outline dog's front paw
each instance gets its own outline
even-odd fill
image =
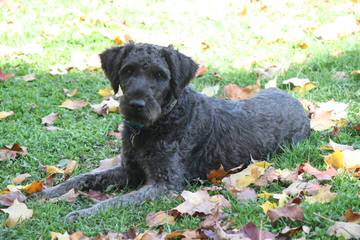
[[[80,211],[72,211],[74,212],[70,212],[65,218],[66,223],[72,223],[76,221],[80,216],[81,218],[81,214]]]

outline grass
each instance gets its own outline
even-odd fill
[[[205,4],[200,1],[133,1],[90,1],[86,4],[78,1],[24,1],[1,2],[0,23],[14,24],[11,30],[5,31],[0,28],[0,41],[3,45],[18,47],[28,43],[36,42],[44,48],[44,52],[27,55],[13,55],[0,57],[0,69],[5,72],[13,72],[18,76],[35,72],[37,79],[32,82],[25,82],[15,78],[0,84],[0,111],[15,111],[15,115],[0,122],[0,145],[18,143],[28,148],[29,155],[10,161],[0,162],[0,189],[6,187],[17,174],[29,172],[33,180],[46,178],[46,173],[41,170],[44,165],[57,163],[62,159],[72,159],[78,161],[79,167],[73,175],[88,171],[98,165],[99,160],[113,156],[118,153],[121,142],[107,136],[108,132],[116,129],[122,118],[115,114],[99,117],[90,111],[89,107],[74,111],[70,111],[58,107],[66,98],[63,93],[63,88],[80,89],[74,99],[85,99],[94,104],[102,101],[96,91],[109,85],[101,71],[72,71],[67,74],[53,76],[49,74],[49,67],[58,63],[69,63],[72,50],[84,51],[90,55],[100,52],[113,45],[113,40],[106,38],[100,33],[102,29],[112,32],[119,30],[119,25],[105,19],[126,20],[131,35],[135,40],[164,44],[172,43],[181,50],[209,67],[209,73],[193,81],[192,86],[199,91],[206,86],[234,83],[244,86],[255,83],[256,75],[251,69],[234,67],[234,62],[247,62],[255,60],[255,68],[275,64],[289,63],[290,67],[278,77],[278,81],[297,76],[310,78],[318,87],[302,96],[294,96],[318,102],[333,100],[349,103],[348,118],[350,122],[360,122],[360,82],[350,72],[360,68],[360,33],[329,41],[319,41],[311,31],[292,41],[282,39],[271,40],[277,29],[288,33],[310,20],[321,26],[343,15],[354,15],[359,19],[359,12],[348,10],[342,1],[284,1],[284,7],[275,7],[271,4],[263,11],[259,3],[250,4],[244,17],[239,14],[243,8],[231,1],[224,3],[212,1]],[[133,225],[140,231],[146,229],[145,216],[150,212],[171,209],[181,201],[174,198],[163,198],[138,207],[132,206],[111,210],[90,218],[82,219],[70,225],[64,223],[64,216],[71,211],[90,206],[90,202],[78,199],[74,204],[41,202],[33,199],[27,200],[28,207],[34,209],[34,217],[14,228],[0,227],[0,239],[50,239],[49,232],[80,231],[92,236],[110,231],[124,231]],[[260,206],[263,200],[247,204],[240,204],[229,194],[224,193],[231,201],[233,207],[226,213],[237,227],[251,221],[275,233],[280,231],[285,226],[296,226],[303,224],[312,227],[307,239],[329,239],[325,232],[332,223],[319,217],[315,213],[334,220],[339,220],[346,209],[360,210],[359,181],[344,174],[330,181],[333,191],[337,192],[337,197],[328,204],[302,204],[305,214],[304,222],[281,221],[272,226]],[[323,153],[318,147],[328,143],[329,132],[312,132],[310,138],[300,145],[285,150],[271,159],[276,168],[292,168],[306,160],[317,167],[324,168]],[[360,134],[347,126],[342,129],[334,141],[360,148]],[[48,132],[41,124],[41,118],[52,112],[58,112],[61,118],[55,123],[62,131]],[[195,229],[201,221],[197,218],[187,217],[176,222],[175,226],[165,226],[166,231],[191,228]],[[344,71],[348,76],[342,80],[332,78],[336,71]],[[280,184],[272,184],[267,190],[280,192],[282,188]],[[307,55],[305,63],[296,63],[294,56]],[[307,50],[297,47],[300,42],[309,44]],[[211,46],[206,50],[201,50],[201,41]],[[6,214],[0,214],[0,224],[6,220]],[[214,77],[215,71],[222,76],[221,81]],[[23,25],[17,32],[14,23]],[[199,186],[189,186],[191,190]],[[351,1],[347,2],[351,10]],[[279,86],[288,91],[286,86]]]

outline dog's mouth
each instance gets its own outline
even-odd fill
[[[151,126],[159,117],[161,113],[161,109],[159,105],[155,101],[149,100],[146,101],[137,99],[131,99],[121,98],[120,101],[120,105],[121,113],[127,121],[128,121],[142,125],[146,127]]]

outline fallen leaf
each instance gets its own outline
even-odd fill
[[[352,127],[352,128],[357,131],[360,132],[360,124],[357,124]],[[0,112],[0,114],[1,114],[1,113]],[[1,119],[1,118],[0,117],[0,119]]]
[[[20,144],[13,144],[12,146],[8,146],[6,145],[1,148],[0,149],[0,161],[7,160],[12,160],[20,156],[28,155],[26,154],[28,153],[26,148],[21,146]]]
[[[87,104],[88,106],[88,102],[84,100],[74,100],[68,99],[64,101],[60,106],[60,107],[65,108],[72,110],[79,109],[86,106]]]
[[[110,112],[114,113],[118,113],[120,110],[120,106],[119,101],[115,100],[114,98],[110,97],[110,98],[103,100],[100,104],[96,104],[91,106],[93,112],[94,112],[101,116],[105,116],[106,115]]]
[[[100,202],[110,198],[112,198],[112,196],[99,191],[91,190],[90,190],[87,192],[79,191],[79,194],[95,202]]]
[[[257,195],[254,189],[249,188],[245,188],[238,192],[236,192],[236,197],[239,201],[239,202],[256,201],[257,197]]]
[[[345,80],[347,76],[346,72],[342,71],[338,71],[334,73],[332,77],[332,79],[337,80]]]
[[[297,46],[302,49],[307,49],[309,47],[307,43],[305,42],[301,43],[300,42]]]
[[[344,168],[345,164],[344,163],[344,155],[342,151],[336,150],[335,151],[335,152],[329,155],[325,156],[324,155],[324,160],[326,164],[330,167],[332,167],[336,169],[339,169]]]
[[[45,126],[52,126],[54,123],[58,118],[58,113],[54,113],[54,112],[46,116],[41,119],[42,120],[42,124]]]
[[[270,199],[273,195],[273,193],[269,193],[265,191],[264,191],[261,193],[257,194],[257,197],[264,199]]]
[[[315,85],[308,79],[307,78],[303,79],[295,77],[296,78],[292,78],[283,81],[283,84],[292,84],[294,87],[293,91],[300,93],[303,93],[312,89],[315,88]]]
[[[218,182],[216,181],[226,176],[227,174],[227,172],[225,171],[223,166],[221,164],[219,168],[220,169],[212,170],[208,173],[207,178],[210,182]]]
[[[64,170],[55,166],[50,165],[46,165],[45,167],[45,171],[50,174],[52,175],[53,174],[63,174],[65,173]]]
[[[6,221],[6,226],[9,227],[13,227],[27,219],[31,218],[33,214],[33,210],[32,209],[28,209],[26,205],[24,203],[20,203],[17,199],[15,199],[12,205],[8,208],[4,209],[0,209],[2,211],[9,214],[8,218]]]
[[[289,186],[285,189],[282,192],[290,196],[297,196],[302,192],[308,193],[311,195],[318,193],[322,186],[316,181],[318,180],[306,182],[297,180],[299,181],[294,182]]]
[[[34,73],[32,73],[21,77],[21,80],[28,82],[32,81],[36,79],[36,77]]]
[[[318,203],[327,203],[334,199],[336,197],[336,193],[330,191],[331,186],[329,185],[324,185],[326,186],[321,186],[321,187],[316,195],[308,197],[306,197],[306,201],[311,204]]]
[[[16,75],[12,73],[6,73],[8,74],[3,73],[0,69],[0,81],[6,81],[14,77]]]
[[[13,111],[7,112],[2,111],[1,113],[0,111],[0,120],[2,120],[10,116],[14,115],[14,112]]]
[[[262,208],[264,213],[266,214],[270,209],[273,209],[278,207],[276,203],[272,203],[272,202],[267,201],[261,205],[261,209]]]
[[[276,66],[278,65],[273,65],[263,68],[255,68],[254,71],[257,75],[260,78],[269,79],[274,78],[276,79],[278,75],[284,72],[288,67],[289,66],[282,64],[284,65]]]
[[[66,166],[64,170],[64,174],[68,175],[72,174],[72,173],[77,166],[77,162],[74,160],[67,160],[67,162]]]
[[[352,151],[350,150],[345,150],[341,153],[343,153],[344,161],[344,166],[347,171],[352,171],[356,169],[360,168],[360,149],[357,149]]]
[[[69,89],[64,88],[63,91],[65,95],[65,96],[70,97],[71,97],[75,96],[78,90],[77,88],[74,89],[70,91]]]
[[[15,191],[13,192],[9,192],[4,194],[0,194],[0,206],[11,206],[13,203],[16,198],[19,202],[24,202],[26,200],[26,196],[22,193],[19,191]]]
[[[289,205],[281,208],[269,209],[266,213],[272,223],[276,222],[279,218],[285,218],[289,219],[293,221],[299,220],[303,220],[304,218],[304,214],[302,209],[296,204],[291,204]]]
[[[16,184],[20,184],[28,178],[32,176],[28,173],[23,173],[25,174],[20,174],[16,176],[16,177],[12,179],[12,183],[16,185]]]
[[[224,87],[224,94],[226,98],[233,100],[241,100],[250,98],[254,96],[260,89],[260,84],[258,81],[256,84],[247,86],[243,88],[238,86],[235,84],[229,84],[225,86]]]
[[[68,71],[72,69],[72,67],[67,66],[69,65],[58,64],[60,63],[56,64],[55,65],[50,67],[50,74],[53,75],[63,75],[67,73]]]
[[[195,78],[201,77],[201,76],[205,75],[208,71],[207,67],[204,65],[200,65],[198,69],[197,70],[196,75],[195,73]]]
[[[329,228],[327,232],[330,236],[335,236],[340,238],[341,237],[345,239],[360,239],[360,224],[343,222],[335,222],[335,224],[330,227]]]
[[[160,211],[156,213],[149,213],[146,217],[146,223],[150,228],[166,224],[173,225],[174,223],[174,217],[170,215],[163,211]]]
[[[265,89],[270,88],[277,88],[277,79],[275,78],[273,79],[268,81],[265,85]]]
[[[63,234],[56,232],[50,232],[51,240],[74,240],[72,239],[71,239],[69,234],[67,233],[69,232],[64,232]]]
[[[353,212],[352,209],[347,209],[349,210],[346,210],[343,216],[344,221],[347,222],[360,223],[360,213],[358,212]],[[1,194],[0,196],[1,198]]]
[[[347,104],[339,102],[335,102],[334,100],[330,100],[330,101],[324,103],[320,103],[318,109],[317,107],[313,113],[312,113],[310,121],[311,128],[315,130],[316,131],[323,131],[331,128],[335,126],[343,124],[346,120],[347,116],[346,110],[347,108]]]
[[[326,24],[322,26],[315,31],[315,36],[323,40],[334,40],[340,37],[341,37],[352,34],[358,31],[359,30],[359,26],[357,26],[357,22],[355,17],[350,15],[348,16],[341,16],[335,19],[332,23]]]
[[[204,51],[208,50],[210,47],[210,45],[209,44],[205,42],[201,42],[201,49]]]
[[[112,158],[105,159],[100,161],[100,166],[92,171],[93,172],[97,172],[112,168],[121,164],[121,155],[118,155]]]
[[[112,89],[108,88],[102,88],[104,89],[100,89],[98,92],[99,95],[103,97],[107,97],[112,96],[114,95],[114,91]]]
[[[355,149],[352,146],[340,144],[336,143],[330,139],[329,138],[329,142],[327,146],[320,148],[323,149],[331,150],[335,151],[337,150],[342,151],[347,150],[351,150],[351,151]]]
[[[24,186],[22,190],[26,193],[30,195],[34,193],[42,191],[43,187],[43,185],[41,181],[36,181],[32,182],[32,183],[25,186]]]
[[[284,239],[282,238],[289,239],[293,239],[293,237],[297,234],[301,232],[303,232],[307,234],[310,232],[310,228],[306,226],[300,226],[292,228],[291,228],[287,226],[276,236],[280,239]]]
[[[226,208],[230,207],[230,203],[221,195],[215,195],[210,197],[207,191],[200,190],[196,192],[184,191],[181,194],[181,195],[185,201],[181,204],[175,208],[171,210],[171,215],[176,217],[182,215],[187,214],[191,216],[198,215],[207,215],[212,214],[213,211],[217,206],[221,208]]]
[[[49,203],[50,202],[54,203],[60,201],[64,201],[69,203],[73,203],[75,202],[77,198],[80,194],[75,192],[75,191],[73,188],[66,193],[58,197],[49,199]]]
[[[218,92],[220,88],[220,86],[218,85],[214,85],[216,86],[210,86],[204,87],[204,88],[201,93],[209,97],[211,97],[215,96]]]
[[[267,231],[261,230],[258,229],[254,223],[251,222],[242,227],[241,232],[243,232],[245,236],[251,240],[269,240],[276,239],[275,235]]]
[[[305,172],[315,177],[319,180],[321,181],[324,180],[331,180],[332,177],[337,175],[337,171],[333,168],[331,167],[324,171],[320,171],[312,166],[311,167],[310,163],[305,163],[300,165],[299,169],[301,172]]]

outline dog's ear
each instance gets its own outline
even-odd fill
[[[194,77],[199,66],[189,57],[188,57],[174,49],[171,45],[168,47],[163,49],[163,55],[165,58],[169,68],[171,75],[170,85],[174,95],[177,98],[181,93],[184,88]]]
[[[106,50],[100,54],[99,53],[102,68],[105,73],[106,76],[110,81],[115,93],[117,93],[119,89],[119,85],[120,83],[118,75],[118,72],[121,67],[123,59],[126,57],[133,47],[134,45],[131,43],[123,46],[111,48]]]

